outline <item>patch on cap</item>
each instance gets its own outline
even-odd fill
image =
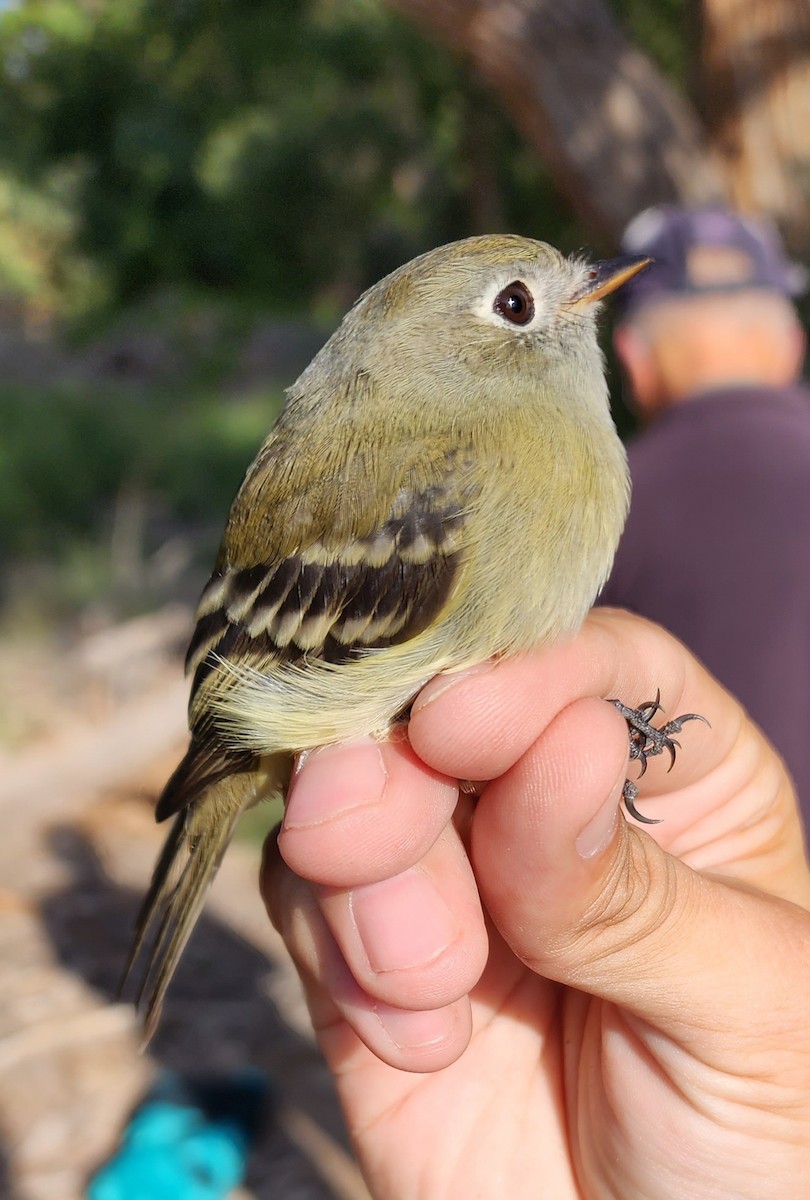
[[[731,246],[704,245],[690,246],[686,252],[685,270],[688,283],[696,289],[721,289],[727,286],[733,288],[741,287],[748,283],[755,287],[757,280],[757,264],[747,251]]]

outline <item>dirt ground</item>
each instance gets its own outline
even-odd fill
[[[368,1195],[351,1156],[332,1084],[313,1040],[298,983],[282,945],[264,915],[255,886],[259,851],[240,843],[231,848],[173,984],[158,1033],[145,1055],[139,1052],[139,1025],[133,1010],[114,998],[134,918],[164,832],[154,825],[150,803],[184,746],[186,691],[177,653],[190,630],[190,612],[172,609],[93,636],[69,648],[0,649],[1,723],[14,734],[0,750],[0,1096],[0,1199],[5,1200],[81,1200],[89,1174],[115,1149],[122,1126],[162,1067],[188,1074],[223,1073],[252,1064],[267,1074],[274,1097],[242,1196],[278,1200],[364,1200]]]

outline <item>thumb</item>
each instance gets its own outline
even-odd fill
[[[773,963],[775,946],[784,945],[790,923],[801,919],[793,905],[728,881],[701,875],[662,849],[649,834],[627,823],[620,814],[620,795],[627,763],[627,728],[617,712],[603,701],[585,698],[568,706],[555,718],[527,753],[505,774],[488,785],[479,800],[472,828],[472,855],[482,897],[496,926],[515,954],[536,973],[614,1003],[685,1043],[700,1036],[700,1052],[705,1052],[705,1030],[717,1028],[719,1013],[726,1027],[748,1028],[755,1008],[762,1020],[780,1020],[785,982],[777,968],[767,980],[750,963]]]

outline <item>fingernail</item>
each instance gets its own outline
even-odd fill
[[[294,776],[288,796],[283,824],[284,828],[289,829],[315,826],[334,819],[353,809],[380,802],[388,779],[379,745],[371,737],[353,742],[319,748],[309,753],[299,772]]]
[[[424,1011],[401,1010],[378,1002],[374,1006],[374,1013],[383,1031],[395,1046],[400,1049],[414,1049],[427,1047],[438,1044],[448,1039],[456,1022],[456,1014],[453,1008]]]
[[[381,973],[423,966],[437,958],[459,935],[458,922],[430,879],[417,869],[410,869],[390,879],[356,888],[349,896],[349,909],[358,936],[373,972]]]
[[[491,659],[456,672],[438,675],[425,685],[411,706],[411,714],[415,713],[426,707],[460,682],[473,676],[484,674],[491,670],[497,663],[498,659]]]
[[[608,847],[614,837],[619,821],[619,804],[626,777],[626,766],[624,766],[620,776],[611,790],[609,797],[592,818],[576,839],[575,846],[578,854],[585,859],[590,859]]]

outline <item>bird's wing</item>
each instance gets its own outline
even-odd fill
[[[382,492],[384,501],[370,527],[361,496],[356,510],[365,514],[364,524],[336,520],[337,529],[322,518],[294,531],[294,550],[250,559],[248,549],[241,550],[236,526],[237,553],[229,558],[227,546],[199,602],[196,627],[187,655],[187,670],[194,674],[190,704],[191,746],[158,801],[157,816],[161,821],[190,803],[207,787],[234,772],[249,770],[255,760],[249,751],[232,751],[219,740],[206,702],[206,681],[221,668],[221,660],[269,671],[274,665],[306,658],[339,663],[370,649],[408,641],[426,628],[449,602],[459,572],[464,524],[476,491],[471,471],[463,468],[463,456],[411,454],[413,465],[402,464]],[[291,544],[286,511],[267,509],[268,496],[264,494],[265,542],[282,546]],[[347,509],[346,480],[340,480],[341,493],[332,510]],[[310,512],[331,512],[320,489],[317,502],[309,505]],[[307,507],[298,496],[298,513]]]

